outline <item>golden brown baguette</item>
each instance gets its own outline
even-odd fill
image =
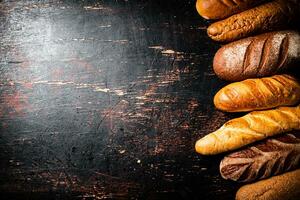
[[[282,173],[300,168],[300,131],[296,132],[281,135],[277,137],[273,137],[262,141],[254,145],[238,151],[232,153],[224,157],[220,164],[220,171],[221,175],[224,179],[228,179],[241,182],[250,182],[254,181],[258,179],[263,179],[268,178],[272,176],[282,174]]]
[[[280,175],[264,180],[251,184],[241,187],[238,191],[236,195],[236,200],[300,200],[300,169],[297,170]]]
[[[238,0],[197,0],[196,4],[196,8],[198,12],[203,18],[208,19],[221,19],[225,18],[234,14],[245,10],[253,7],[261,3],[267,1],[265,0],[242,0],[244,1]]]
[[[214,132],[207,135],[196,142],[195,147],[196,151],[201,154],[206,155],[212,155],[228,151],[234,150],[260,140],[286,132],[294,130],[300,130],[300,104],[296,107],[280,107],[276,109],[271,110],[259,111],[255,111],[248,114],[242,117],[233,119],[227,122],[220,128]]]
[[[287,31],[272,32],[253,37],[249,37],[226,45],[219,49],[214,57],[213,66],[215,73],[222,79],[232,81],[238,81],[250,78],[269,76],[280,73],[289,69],[292,69],[300,66],[300,36],[299,32],[287,30]]]
[[[293,21],[293,19],[296,19],[298,15],[300,7],[297,3],[293,3],[292,1],[276,0],[271,2],[270,2],[235,15],[221,21],[214,23],[208,27],[207,32],[210,37],[214,40],[222,42],[229,42],[245,37],[249,36],[255,33],[266,32],[279,29],[285,27]]]
[[[214,103],[217,108],[223,111],[230,112],[241,112],[257,110],[261,110],[273,108],[281,106],[290,106],[298,104],[300,100],[300,84],[297,79],[289,75],[277,75],[265,78],[249,79],[239,82],[232,83],[226,86],[219,91],[217,93],[214,98]]]

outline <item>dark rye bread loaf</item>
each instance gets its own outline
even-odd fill
[[[240,81],[249,78],[262,77],[277,74],[296,67],[300,67],[300,36],[299,32],[291,31],[284,31],[272,32],[252,37],[247,38],[225,45],[218,50],[214,58],[213,65],[214,70],[218,77],[225,80],[234,81]]]
[[[223,178],[241,182],[250,182],[259,179],[263,179],[289,171],[300,167],[300,132],[292,133],[277,137],[277,138],[268,139],[248,148],[235,152],[227,156],[221,161],[220,166],[220,172]]]
[[[285,28],[289,25],[293,25],[297,21],[299,20],[300,4],[297,0],[276,0],[264,4],[237,14],[223,20],[214,23],[208,27],[207,32],[208,34],[213,40],[223,42],[229,42],[246,37],[259,33],[273,31]]]
[[[196,8],[198,12],[203,18],[208,19],[222,19],[230,16],[237,13],[253,7],[262,3],[263,2],[268,1],[266,0],[197,0],[196,4]]]

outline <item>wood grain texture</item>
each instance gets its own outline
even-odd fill
[[[218,46],[209,41],[205,32],[206,22],[200,19],[194,8],[194,1],[134,1],[97,1],[64,1],[54,0],[34,1],[1,1],[0,18],[0,185],[0,199],[56,199],[196,199],[200,196],[204,199],[233,199],[237,185],[223,181],[218,172],[218,159],[203,158],[195,154],[193,147],[194,141],[211,129],[229,119],[228,115],[215,110],[212,101],[213,95],[224,83],[215,76],[210,65],[213,56]]]

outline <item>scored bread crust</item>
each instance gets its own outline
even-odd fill
[[[248,114],[242,117],[233,119],[228,121],[220,128],[214,132],[209,134],[202,138],[197,141],[195,145],[196,152],[205,155],[213,155],[224,152],[234,150],[260,140],[286,132],[294,130],[300,130],[300,105],[294,107],[280,107],[276,109],[260,111],[255,111]]]
[[[263,179],[289,171],[296,169],[300,167],[300,132],[294,132],[267,139],[262,141],[254,145],[232,153],[224,157],[220,164],[220,173],[223,178],[241,182],[250,182],[254,181],[258,179]]]
[[[270,2],[231,16],[231,17],[225,19],[214,23],[209,26],[207,30],[208,35],[215,41],[224,42],[229,42],[249,36],[255,33],[259,33],[266,32],[279,29],[285,27],[297,18],[300,6],[290,1],[278,0]]]
[[[261,180],[261,181],[243,186],[238,190],[236,196],[236,200],[299,200],[300,194],[300,169],[293,171],[281,175],[275,176],[265,180]]]
[[[252,37],[250,37],[233,42],[224,46],[218,50],[214,57],[213,68],[219,78],[230,81],[240,81],[248,78],[263,77],[272,75],[300,66],[300,36],[299,32],[288,30],[285,31],[280,31],[267,33]]]
[[[276,75],[274,76],[265,78],[249,79],[239,82],[232,83],[226,86],[217,92],[214,98],[214,103],[217,108],[223,111],[230,112],[241,112],[257,110],[261,110],[273,108],[280,106],[289,106],[296,105],[300,100],[300,84],[297,79],[289,75]]]

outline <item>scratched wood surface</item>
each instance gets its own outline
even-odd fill
[[[225,84],[214,75],[211,66],[213,55],[220,46],[211,41],[206,35],[207,22],[198,16],[194,7],[194,1],[163,1],[155,0],[131,1],[78,1],[38,0],[24,1],[0,1],[0,191],[1,199],[223,199],[232,199],[239,186],[229,181],[222,180],[218,172],[219,161],[223,156],[211,157],[203,157],[194,153],[194,144],[197,139],[216,129],[231,116],[214,109],[212,102],[212,98],[216,91]]]

